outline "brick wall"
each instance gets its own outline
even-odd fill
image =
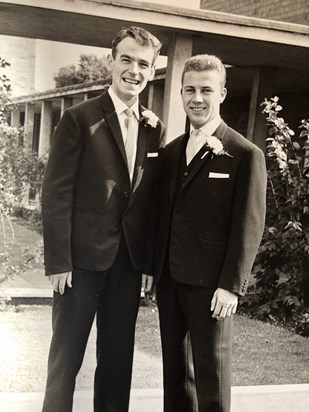
[[[200,8],[205,9],[242,15],[267,19],[276,20],[307,25],[309,24],[309,4],[308,0],[201,0]]]

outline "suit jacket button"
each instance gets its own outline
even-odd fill
[[[127,191],[124,192],[124,197],[127,197],[125,198],[129,197],[129,192]]]

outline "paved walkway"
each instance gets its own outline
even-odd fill
[[[302,385],[257,386],[245,387],[232,387],[232,405],[231,412],[309,412],[309,384]],[[40,412],[43,398],[43,393],[0,393],[0,408],[1,412]],[[132,390],[131,399],[130,412],[163,412],[162,403],[162,391],[158,389],[149,389],[145,390]],[[83,391],[75,393],[74,412],[92,412],[92,392],[88,391]]]
[[[299,385],[283,385],[261,386],[232,387],[232,407],[231,412],[309,412],[309,384],[301,384]],[[32,270],[21,276],[16,277],[6,285],[5,294],[18,302],[49,302],[52,296],[52,292],[48,281],[43,274],[42,268]],[[40,412],[43,398],[43,393],[0,393],[0,408],[1,412]],[[138,390],[136,389],[132,391],[130,412],[162,412],[162,389],[144,389]],[[88,391],[82,391],[75,394],[74,412],[92,412],[92,393]]]

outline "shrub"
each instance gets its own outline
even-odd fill
[[[262,242],[253,270],[255,281],[241,307],[247,312],[261,319],[272,319],[289,326],[293,326],[298,333],[309,336],[309,317],[307,312],[309,304],[309,188],[308,184],[309,176],[309,123],[306,119],[301,122],[299,137],[291,130],[279,114],[282,109],[278,102],[279,98],[275,97],[269,101],[265,100],[263,113],[267,114],[267,121],[269,128],[266,151],[268,175],[267,212],[265,230]]]
[[[31,253],[31,249],[25,251],[22,255],[21,264],[15,265],[12,256],[12,247],[14,244],[14,231],[11,222],[11,217],[15,210],[22,207],[28,203],[30,191],[40,193],[41,184],[44,170],[44,162],[29,148],[24,146],[22,140],[22,131],[8,125],[6,117],[6,106],[11,103],[10,96],[11,89],[9,80],[3,73],[0,76],[0,162],[1,166],[0,171],[0,239],[2,246],[0,249],[0,284],[8,278],[21,272],[30,267],[33,261],[34,262],[41,257],[41,245],[35,247]],[[4,68],[10,64],[0,57],[0,68]]]
[[[23,272],[27,269],[31,268],[31,264],[42,258],[42,249],[40,245],[33,247],[26,251],[26,254],[22,253],[20,264],[16,265],[12,257],[12,250],[14,246],[14,232],[11,222],[11,217],[21,210],[25,210],[28,205],[30,191],[40,193],[42,178],[44,170],[44,162],[29,148],[23,146],[21,138],[21,131],[15,128],[10,127],[5,121],[0,122],[0,162],[1,166],[0,173],[0,239],[3,246],[0,251],[0,284],[9,278]],[[34,214],[34,210],[30,216],[37,216],[36,222],[41,222],[40,212],[38,211]]]
[[[6,105],[10,102],[11,92],[11,86],[10,81],[5,74],[1,73],[0,76],[0,122],[2,122],[5,118]],[[10,66],[10,64],[2,58],[0,56],[0,69],[5,69],[5,67]]]
[[[30,191],[39,193],[45,166],[43,160],[39,158],[30,148],[23,146],[21,136],[21,130],[11,127],[4,122],[0,122],[0,162],[1,166],[0,175],[0,206],[3,212],[12,214],[14,208],[28,203],[29,195]]]

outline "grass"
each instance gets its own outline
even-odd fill
[[[241,316],[236,316],[234,331],[233,377],[232,382],[233,386],[252,385],[286,384],[309,383],[309,350],[308,339],[275,326]],[[3,392],[32,392],[43,391],[45,386],[47,358],[51,334],[51,306],[19,306],[0,312],[0,387]],[[141,306],[139,314],[136,332],[136,349],[135,353],[132,388],[162,388],[162,373],[160,339],[157,310]],[[93,330],[90,337],[83,365],[77,380],[77,390],[91,390],[93,386],[93,377],[95,365],[95,331]]]
[[[235,316],[234,333],[233,371],[232,386],[309,383],[309,350],[308,339],[276,326],[238,315]],[[19,305],[21,306],[8,306],[0,312],[0,387],[2,392],[32,392],[43,391],[45,387],[47,359],[51,335],[51,306]],[[157,309],[142,306],[139,313],[136,331],[136,344],[132,388],[162,388],[162,372],[160,338]],[[83,365],[77,380],[76,390],[91,390],[93,386],[93,378],[95,366],[95,329],[90,336]],[[42,237],[35,232],[31,231],[27,225],[20,225],[18,221],[14,220],[15,242],[12,246],[13,261],[18,261],[22,247],[36,244]]]

